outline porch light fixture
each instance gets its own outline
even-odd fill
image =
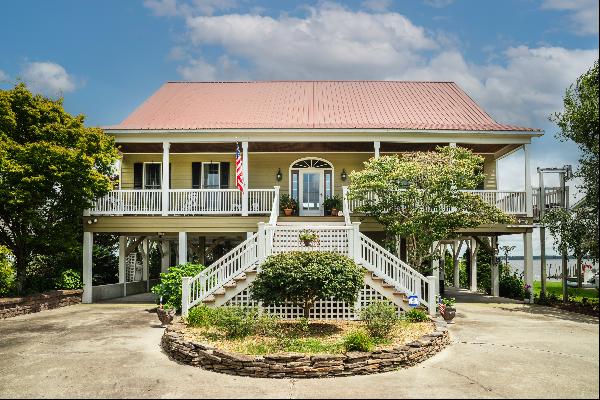
[[[280,168],[279,167],[276,175],[276,177],[277,181],[281,181],[282,179],[282,173]]]
[[[347,177],[347,174],[344,168],[341,173],[341,179],[342,181],[346,181]]]

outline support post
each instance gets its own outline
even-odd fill
[[[445,254],[446,246],[445,244],[441,244],[440,249],[440,254],[441,256],[439,262],[439,292],[440,296],[444,296],[445,294]]]
[[[190,285],[191,277],[182,277],[182,314],[183,318],[188,316],[189,309],[189,305]]]
[[[477,275],[477,257],[478,243],[473,237],[471,240],[470,252],[471,250],[470,262],[471,260],[470,271],[471,276],[470,285],[470,289],[472,292],[476,292],[478,288]]]
[[[569,274],[568,267],[568,255],[566,251],[562,251],[562,290],[563,302],[566,303],[568,302],[568,279],[567,279]]]
[[[263,222],[259,222],[258,224],[257,239],[257,255],[259,266],[265,260],[266,256],[266,251],[265,244],[266,246],[265,231],[265,223]]]
[[[353,249],[351,254],[355,262],[358,263],[362,262],[362,260],[360,234],[359,228],[361,223],[359,222],[352,222],[352,241],[351,241]]]
[[[530,286],[530,298],[525,302],[533,303],[533,253],[532,236],[532,232],[523,233],[524,260],[524,272],[525,284]]]
[[[161,185],[162,195],[162,215],[167,217],[169,210],[169,194],[170,184],[169,180],[170,174],[170,153],[169,155],[170,143],[168,142],[163,142],[163,150],[162,173]]]
[[[92,303],[93,298],[92,295],[92,266],[93,261],[92,257],[93,251],[93,232],[83,232],[83,272],[82,276],[83,282],[83,287],[82,302],[87,304]]]
[[[127,242],[127,236],[119,236],[119,250],[118,283],[120,284],[125,283],[126,279],[126,263],[125,265]]]
[[[427,297],[428,311],[429,315],[435,316],[437,312],[436,295],[437,296],[436,288],[436,284],[437,278],[434,276],[427,276],[428,288],[428,299]]]
[[[171,258],[171,254],[170,241],[168,240],[164,240],[164,238],[161,242],[161,272],[163,273],[167,273],[170,266]]]
[[[199,260],[198,262],[203,265],[206,265],[206,236],[199,236]]]
[[[187,252],[188,248],[187,241],[187,232],[179,232],[178,251],[178,264],[186,264],[187,262]]]
[[[249,186],[248,165],[248,141],[243,141],[242,144],[242,163],[243,185],[244,188],[242,196],[242,216],[248,216],[248,190]]]
[[[547,275],[546,271],[547,265],[546,257],[545,244],[546,229],[543,221],[545,214],[545,186],[543,176],[543,172],[538,168],[539,189],[538,200],[538,209],[540,224],[540,248],[541,286],[541,290],[540,297],[544,298],[547,292],[546,287]]]
[[[379,141],[375,141],[374,144],[374,158],[376,158],[376,159],[380,157],[380,143]]]
[[[529,145],[524,143],[523,147],[524,153],[524,164],[525,183],[526,205],[527,218],[533,218],[533,202],[531,181],[530,158],[529,149]]]
[[[460,288],[460,271],[459,256],[460,250],[462,246],[462,241],[454,241],[453,248],[453,285],[456,289]]]
[[[150,239],[146,238],[142,241],[142,280],[146,282],[146,290],[149,291],[149,264],[148,260],[149,250],[149,240]]]
[[[497,236],[491,236],[491,245],[493,254],[492,254],[490,266],[491,268],[491,292],[492,296],[496,297],[500,297],[499,290],[499,266],[497,260],[496,254],[497,240]]]

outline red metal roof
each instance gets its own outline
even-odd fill
[[[257,81],[253,82],[169,82],[165,84],[121,123],[106,129],[151,129],[155,130],[202,129],[267,129],[271,128],[290,129],[330,128],[349,129],[383,129],[509,131],[534,131],[535,129],[502,124],[496,122],[453,82],[367,81]]]

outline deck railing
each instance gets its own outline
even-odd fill
[[[160,214],[167,215],[241,215],[243,211],[242,203],[244,197],[241,191],[237,189],[170,189],[168,195],[168,207],[163,211],[163,202],[162,191],[158,189],[116,190],[110,192],[102,198],[98,199],[90,210],[90,215],[156,215]],[[271,214],[276,195],[276,188],[268,189],[248,189],[248,214]]]
[[[508,214],[513,214],[522,215],[526,214],[526,191],[513,191],[491,190],[462,190],[462,192],[471,193],[477,195],[486,203],[497,207],[501,210]],[[376,198],[374,193],[369,193],[366,200],[348,199],[347,201],[349,213],[353,213],[367,201],[374,201]],[[347,193],[347,189],[344,189],[345,196]]]

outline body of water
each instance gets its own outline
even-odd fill
[[[548,280],[560,280],[560,276],[562,272],[562,260],[556,258],[546,259],[547,273]],[[509,259],[508,261],[512,271],[523,273],[524,269],[524,259]],[[541,259],[533,259],[534,273],[534,281],[537,281],[541,280]],[[592,271],[586,273],[585,277],[587,278],[592,276],[598,272],[598,263],[595,264],[590,261],[584,260],[583,264],[592,264]],[[575,276],[576,266],[576,259],[569,259],[568,264],[569,276]],[[500,260],[504,265],[504,259]]]

